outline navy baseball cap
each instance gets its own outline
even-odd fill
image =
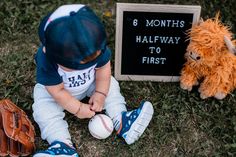
[[[68,68],[75,69],[83,69],[88,67],[94,64],[103,56],[109,56],[105,53],[111,53],[106,46],[106,34],[105,29],[101,21],[91,9],[87,6],[80,4],[74,4],[72,5],[64,5],[55,10],[54,12],[44,17],[39,26],[39,36],[40,40],[46,49],[46,56],[55,62]],[[84,64],[81,64],[81,61],[87,57],[93,55],[97,50],[101,50],[101,54],[94,60]]]

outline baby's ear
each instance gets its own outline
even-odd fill
[[[44,45],[43,48],[43,52],[46,53],[46,49]]]

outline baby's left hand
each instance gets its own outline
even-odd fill
[[[99,93],[95,92],[90,98],[89,103],[90,104],[92,105],[91,110],[95,111],[96,112],[101,112],[103,108],[105,100],[106,97],[103,95]]]

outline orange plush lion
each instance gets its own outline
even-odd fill
[[[236,41],[232,39],[233,34],[229,31],[229,27],[222,24],[219,20],[219,12],[215,18],[209,19],[200,22],[196,25],[191,28],[188,33],[188,39],[190,40],[185,57],[187,61],[181,71],[180,81],[180,85],[182,89],[186,90],[191,91],[193,86],[201,84],[198,90],[202,99],[210,97],[214,97],[218,99],[223,99],[228,94],[236,88],[236,51],[235,47]]]

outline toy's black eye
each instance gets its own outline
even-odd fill
[[[198,60],[202,57],[197,56],[199,57],[196,57],[197,61]]]

